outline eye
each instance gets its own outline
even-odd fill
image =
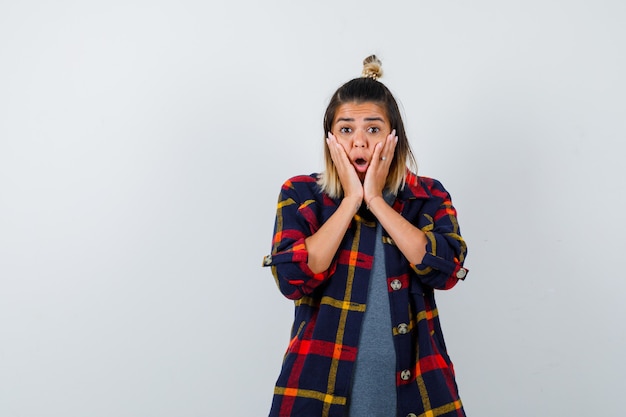
[[[368,130],[369,133],[378,133],[380,130],[380,128],[378,127],[369,127]]]
[[[342,133],[351,133],[351,128],[347,127],[342,127],[338,130]]]

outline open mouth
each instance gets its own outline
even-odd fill
[[[363,166],[367,165],[367,161],[366,160],[362,158],[359,158],[355,160],[355,164],[359,166]]]

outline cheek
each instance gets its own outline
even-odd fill
[[[349,149],[351,145],[351,140],[348,138],[340,136],[337,136],[337,140],[339,144],[343,146],[344,148]]]

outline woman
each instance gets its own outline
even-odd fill
[[[363,76],[347,82],[335,92],[325,113],[324,128],[327,133],[325,151],[325,171],[321,174],[294,177],[284,183],[279,197],[272,251],[263,261],[271,268],[280,290],[287,298],[295,300],[295,318],[290,341],[276,386],[270,416],[327,417],[465,416],[455,381],[453,367],[446,351],[434,297],[434,289],[449,289],[467,274],[463,264],[466,252],[449,194],[437,180],[418,176],[407,167],[416,168],[396,101],[390,92],[378,79],[382,74],[380,61],[371,55],[364,62]]]

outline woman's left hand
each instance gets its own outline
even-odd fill
[[[385,141],[377,144],[373,154],[371,164],[366,174],[363,185],[364,197],[365,203],[369,206],[370,201],[377,197],[382,197],[382,193],[388,176],[390,166],[393,159],[398,139],[395,129],[387,136]]]

